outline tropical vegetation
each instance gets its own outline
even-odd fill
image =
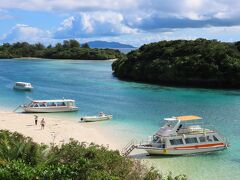
[[[120,58],[112,64],[112,68],[116,76],[122,79],[167,85],[180,86],[194,86],[220,88],[240,88],[240,42],[230,43],[220,42],[216,40],[197,39],[195,40],[185,40],[163,41],[147,44],[142,46],[138,49],[130,52],[124,57]]]
[[[186,179],[186,176],[182,175],[173,178],[170,173],[167,177],[163,178],[159,172],[153,168],[147,168],[139,162],[126,157],[121,156],[118,151],[109,150],[105,147],[94,144],[87,145],[71,139],[69,143],[58,146],[53,145],[49,146],[33,142],[31,138],[27,137],[15,132],[14,133],[4,130],[0,130],[0,179],[10,180],[15,179],[82,179],[86,179],[125,180],[142,180],[140,179],[151,180],[163,179],[170,180],[180,180]]]
[[[34,44],[30,44],[26,42],[17,42],[12,44],[6,43],[0,46],[0,58],[12,58],[33,57],[41,58],[58,59],[76,59],[99,60],[103,60],[120,58],[124,56],[119,50],[109,49],[90,48],[88,44],[84,44],[80,45],[79,41],[73,40],[66,40],[62,42],[64,43],[58,43],[54,46],[50,45],[46,47],[43,44],[39,43]]]

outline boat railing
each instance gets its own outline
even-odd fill
[[[134,139],[132,139],[127,145],[126,144],[122,150],[121,149],[121,154],[124,156],[128,156],[138,145],[137,146],[137,141]]]
[[[210,124],[207,124],[203,122],[199,122],[197,123],[184,123],[185,127],[192,126],[199,126],[203,128],[204,129],[205,128],[214,129],[215,131],[215,129],[214,125]]]
[[[122,151],[123,151],[129,148],[129,146],[137,144],[137,140],[136,139],[132,139],[129,143],[128,141],[128,145],[127,143],[122,149]]]
[[[217,132],[217,131],[213,125],[211,125],[203,123],[185,123],[183,127],[182,127],[177,131],[177,135],[188,134],[195,134],[204,133],[202,134],[213,132]],[[177,136],[173,134],[172,136]]]
[[[142,139],[139,143],[138,145],[143,145],[150,144],[152,141],[152,139]]]

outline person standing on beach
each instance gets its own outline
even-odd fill
[[[37,115],[33,115],[35,116],[35,125],[37,125],[38,121],[38,116]]]
[[[45,125],[45,121],[43,117],[40,123],[41,125],[41,129],[44,129]]]

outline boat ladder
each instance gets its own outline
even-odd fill
[[[134,140],[131,140],[122,150],[121,152],[122,156],[126,157],[127,156],[138,146],[136,145]]]
[[[23,107],[23,105],[20,105],[16,107],[13,111],[14,112],[16,112],[18,109]]]

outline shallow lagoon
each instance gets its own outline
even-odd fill
[[[206,123],[214,125],[230,142],[231,146],[228,150],[221,152],[204,155],[175,157],[149,157],[142,151],[135,151],[132,156],[141,159],[147,159],[148,164],[158,167],[165,173],[171,171],[175,174],[179,174],[183,173],[188,175],[190,179],[239,179],[240,173],[240,91],[176,88],[120,81],[112,75],[111,66],[111,62],[107,61],[85,61],[63,60],[0,60],[0,106],[3,108],[14,109],[16,106],[28,101],[27,97],[38,99],[49,99],[70,98],[75,99],[81,111],[75,113],[69,113],[51,114],[51,116],[59,116],[68,118],[72,120],[78,120],[81,115],[91,115],[103,111],[114,115],[113,120],[99,123],[92,123],[91,125],[104,131],[122,146],[132,139],[142,140],[156,132],[163,122],[162,118],[180,115],[194,114],[204,117]],[[24,81],[31,82],[35,89],[31,92],[24,92],[14,91],[12,87],[15,81]]]

